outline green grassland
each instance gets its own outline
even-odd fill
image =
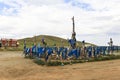
[[[50,35],[39,35],[39,36],[35,36],[35,37],[29,37],[29,38],[20,39],[18,41],[19,42],[19,46],[17,48],[15,47],[15,48],[6,48],[6,49],[0,49],[0,50],[9,50],[9,51],[16,51],[17,50],[17,51],[22,51],[23,50],[23,46],[24,46],[24,39],[26,40],[26,45],[27,45],[27,47],[32,47],[34,43],[36,42],[38,46],[38,44],[40,44],[40,46],[44,46],[42,45],[41,41],[43,37],[45,41],[47,43],[47,46],[50,46],[51,47],[54,46],[54,44],[56,44],[56,46],[62,46],[63,45],[67,47],[67,46],[70,46],[70,44],[68,43],[68,40],[59,37],[56,37],[56,36],[50,36]],[[77,44],[78,46],[82,46],[82,43],[80,41],[77,41]],[[90,45],[94,45],[95,44],[85,43]],[[61,42],[61,41],[63,41]],[[63,42],[63,43],[62,43]]]

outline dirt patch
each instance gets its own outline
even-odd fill
[[[0,52],[0,80],[120,80],[120,60],[116,60],[100,62],[93,62],[87,63],[77,64],[62,66],[52,67],[42,66],[35,64],[32,60],[28,59],[25,59],[21,52]]]

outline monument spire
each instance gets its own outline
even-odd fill
[[[74,19],[74,15],[72,19],[73,23],[73,32],[75,32],[75,26]]]
[[[72,18],[73,26],[71,39],[69,41],[70,44],[72,49],[75,49],[76,47],[76,35],[75,30],[75,26],[74,15]]]
[[[72,17],[73,27],[72,38],[72,39],[76,40],[76,36],[75,38],[76,35],[75,30],[75,25],[74,16]]]

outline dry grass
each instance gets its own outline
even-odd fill
[[[0,80],[120,80],[120,60],[116,60],[100,62],[94,62],[81,64],[77,64],[64,66],[50,67],[44,66],[40,66],[36,64],[31,60],[29,59],[25,59],[23,55],[22,57],[22,52],[0,52]]]

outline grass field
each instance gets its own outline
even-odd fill
[[[41,42],[41,41],[43,37],[46,42],[48,47],[49,45],[50,47],[55,45],[53,44],[56,44],[56,46],[62,46],[62,45],[66,46],[70,46],[70,45],[67,40],[59,37],[47,35],[42,35],[38,36],[29,38],[25,38],[27,46],[27,47],[31,47],[34,43],[36,39],[36,43],[41,45],[42,46],[43,46]],[[21,50],[23,50],[23,45],[24,39],[21,39],[17,41],[20,43],[20,44],[18,48]],[[82,46],[82,44],[78,39],[77,44],[78,46]],[[95,44],[85,43],[89,45],[93,45]],[[62,40],[63,42],[64,43],[61,42]]]
[[[39,36],[27,38],[25,38],[27,47],[32,47],[35,41],[36,38],[36,42],[38,46],[39,43],[42,47],[44,45],[41,43],[41,39],[44,38],[47,43],[47,46],[51,47],[54,46],[55,43],[57,47],[58,45],[58,47],[63,45],[64,46],[70,46],[70,45],[67,40],[59,37],[47,35],[41,35]],[[19,42],[19,46],[17,47],[6,47],[6,49],[3,48],[5,47],[1,48],[0,47],[0,51],[23,51],[24,41],[24,39],[19,39],[18,42]],[[82,44],[78,39],[77,44],[78,46],[82,46]],[[93,45],[95,44],[85,43],[88,45]],[[63,44],[60,42],[63,41]]]
[[[25,59],[21,51],[13,51],[15,52],[9,51],[3,51],[5,52],[0,52],[0,80],[120,80],[120,61],[119,59],[117,60],[104,61],[98,62],[82,63],[70,65],[63,66],[51,67],[46,66],[42,66],[35,64],[32,60],[28,59]]]

